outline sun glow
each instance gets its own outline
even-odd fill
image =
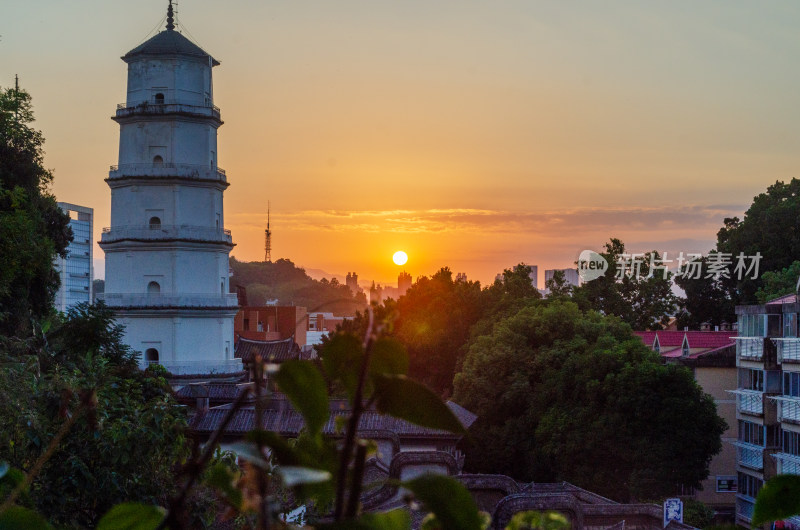
[[[395,264],[399,265],[403,265],[407,263],[408,258],[407,254],[403,251],[397,251],[393,256],[393,260]]]

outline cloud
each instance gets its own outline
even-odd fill
[[[745,208],[741,205],[688,205],[645,208],[580,208],[546,211],[519,211],[457,208],[446,209],[394,210],[307,210],[273,214],[273,221],[293,230],[309,230],[403,233],[427,233],[436,234],[481,231],[485,233],[536,233],[542,236],[562,237],[568,233],[612,233],[619,230],[628,233],[678,232],[687,233],[707,232],[715,234],[725,217],[741,215]],[[238,213],[228,220],[233,228],[263,228],[263,213]]]

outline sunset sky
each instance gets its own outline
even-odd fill
[[[544,268],[569,267],[584,248],[599,249],[609,237],[620,237],[631,250],[708,251],[725,216],[742,215],[754,196],[776,181],[800,176],[800,8],[799,2],[678,1],[660,2],[418,1],[182,0],[178,7],[179,29],[223,64],[214,69],[215,99],[226,125],[219,129],[219,161],[231,184],[225,195],[225,221],[237,244],[231,255],[242,260],[263,260],[263,233],[268,199],[272,205],[273,259],[285,257],[304,267],[341,275],[355,270],[363,281],[396,282],[395,250],[405,250],[410,258],[404,268],[415,277],[445,266],[486,283],[503,269],[520,262],[539,265],[541,286]],[[38,127],[45,134],[46,165],[55,170],[54,192],[59,200],[94,207],[96,237],[109,222],[110,192],[103,180],[118,154],[118,126],[109,119],[125,96],[126,66],[119,57],[143,41],[165,15],[167,0],[107,1],[6,0],[0,8],[0,86],[13,86],[15,73],[33,97]],[[104,277],[100,258],[94,275]]]

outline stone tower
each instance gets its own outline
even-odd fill
[[[111,306],[120,322],[126,326],[125,342],[142,353],[142,365],[158,362],[175,374],[227,373],[241,370],[241,362],[233,356],[233,323],[237,308],[237,296],[229,293],[229,253],[233,246],[230,231],[224,228],[223,193],[228,184],[225,172],[217,166],[217,130],[222,123],[219,109],[213,103],[212,68],[220,63],[176,30],[170,2],[166,29],[121,57],[128,64],[127,101],[119,105],[113,118],[120,126],[118,165],[112,166],[106,181],[111,189],[111,227],[103,230],[100,244],[106,256],[105,302]]]

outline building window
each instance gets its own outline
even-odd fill
[[[797,337],[797,313],[787,313],[783,315],[784,319],[784,329],[783,336],[788,338],[792,338]]]
[[[791,397],[800,397],[800,373],[792,372],[783,372],[783,395]]]
[[[743,495],[755,499],[759,491],[763,485],[763,481],[762,480],[740,472],[738,475],[738,492]]]
[[[745,368],[739,368],[739,389],[753,390],[763,392],[764,390],[764,372],[760,370],[756,370]]]
[[[156,155],[155,157],[154,155],[153,162],[154,166],[159,167],[163,166],[163,159],[160,155]]]
[[[257,331],[259,332],[263,332],[264,330],[264,326],[262,321],[259,321],[257,324]]]
[[[244,331],[249,331],[250,329],[249,323],[250,323],[249,319],[245,318],[243,322],[243,327]]]
[[[154,217],[149,218],[149,228],[155,230],[157,230],[161,228],[161,221],[159,217]]]
[[[225,296],[225,292],[224,281],[221,281],[220,288],[221,286],[221,295]]]
[[[737,492],[737,476],[725,476],[717,475],[716,478],[716,492],[721,493],[733,493]]]
[[[150,348],[146,350],[145,355],[145,360],[149,363],[157,363],[159,360],[159,353],[157,349],[153,348]]]
[[[159,105],[163,105],[165,101],[165,97],[163,93],[159,93],[155,94],[154,99],[155,104]]]
[[[764,426],[750,422],[739,420],[739,434],[738,441],[748,443],[759,446],[764,446]]]
[[[151,295],[160,293],[160,286],[158,282],[152,281],[148,284],[147,290],[148,294],[152,294]]]
[[[788,431],[783,431],[782,442],[782,452],[796,456],[800,456],[800,434],[796,432]]]

